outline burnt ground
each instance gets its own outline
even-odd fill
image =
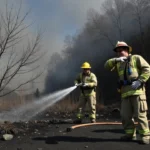
[[[15,123],[5,122],[1,127],[1,131],[0,150],[51,150],[49,149],[56,150],[81,150],[85,149],[94,150],[106,149],[123,150],[129,150],[133,149],[140,150],[142,149],[147,150],[150,148],[150,145],[139,145],[138,140],[134,142],[123,142],[119,140],[120,136],[124,135],[123,129],[121,125],[96,125],[74,129],[68,133],[66,129],[72,126],[76,123],[72,119],[74,114],[65,113],[61,114],[56,112],[53,114],[49,112],[45,113],[41,114],[36,118],[32,121],[28,122],[21,122]],[[120,121],[119,110],[114,108],[113,110],[105,111],[101,112],[97,117],[99,122],[106,121]],[[9,141],[4,141],[1,136],[6,132],[14,135],[13,139]],[[88,120],[86,117],[84,121],[85,124]]]

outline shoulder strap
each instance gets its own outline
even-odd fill
[[[131,70],[130,64],[132,55],[130,55],[129,57],[128,55],[127,63],[126,61],[124,72],[124,80],[127,80],[127,74],[125,73],[128,73],[128,75],[131,75],[132,71]],[[127,68],[127,72],[126,70]]]

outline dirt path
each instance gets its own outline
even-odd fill
[[[131,150],[135,149],[138,150],[145,149],[143,150],[148,150],[150,149],[150,145],[139,145],[137,141],[135,142],[122,142],[118,139],[123,135],[123,130],[121,125],[97,125],[85,127],[78,128],[73,130],[70,132],[66,132],[66,129],[71,126],[70,124],[66,124],[56,125],[52,124],[54,125],[50,125],[44,126],[38,129],[34,129],[34,132],[25,133],[23,134],[17,135],[10,141],[0,141],[0,150],[53,150],[81,150],[85,149],[94,150],[106,149],[123,150]]]

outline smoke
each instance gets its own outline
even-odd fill
[[[3,56],[3,52],[0,59],[0,76],[2,83],[2,87],[4,82],[8,85],[6,88],[10,90],[17,88],[19,85],[31,79],[37,74],[39,74],[41,70],[45,67],[39,65],[41,65],[39,60],[34,63],[30,63],[26,65],[20,69],[22,73],[18,71],[15,75],[10,81],[11,82],[7,83],[8,80],[7,74],[9,74],[8,76],[11,76],[19,65],[19,61],[23,55],[24,58],[25,56],[25,52],[28,52],[32,47],[34,43],[34,41],[37,35],[36,33],[38,32],[38,28],[34,27],[35,28],[31,27],[33,25],[33,21],[30,15],[30,11],[29,8],[24,0],[10,0],[12,1],[5,0],[1,0],[0,3],[0,32],[1,38],[0,43],[2,44],[1,48],[1,52],[2,51],[2,47],[4,47],[3,41],[7,41],[6,44],[6,48],[4,48],[4,54]],[[38,49],[32,56],[32,59],[30,56],[30,61],[43,55],[43,51]],[[13,31],[12,30],[12,29],[15,24],[19,24],[14,29],[12,35],[10,36],[8,41],[6,40],[7,36],[10,31],[7,31],[7,27],[9,26],[9,30]],[[31,87],[30,82],[22,87],[22,89],[31,89]],[[10,66],[9,72],[6,73],[6,69],[9,68]],[[39,48],[40,44],[38,46],[38,43],[36,48],[35,46],[35,49]],[[41,66],[37,69],[33,68],[37,68],[37,66]],[[26,92],[30,92],[28,91],[24,91],[24,95]],[[12,66],[14,65],[16,61],[16,65]],[[42,45],[42,39],[40,42],[41,42]],[[8,21],[10,18],[10,22]],[[46,62],[42,63],[43,64]]]
[[[41,90],[43,90],[44,82],[45,77],[47,72],[46,71],[48,67],[47,65],[50,58],[52,54],[56,52],[61,53],[64,48],[64,40],[66,35],[72,35],[76,33],[84,24],[86,20],[86,14],[88,9],[93,8],[100,10],[100,7],[103,0],[79,0],[75,1],[63,0],[49,0],[37,1],[16,0],[12,0],[11,3],[17,5],[21,1],[22,1],[23,5],[23,12],[26,12],[26,10],[31,9],[27,22],[31,23],[32,25],[30,28],[30,32],[35,32],[35,29],[39,28],[44,32],[42,44],[41,49],[42,52],[46,52],[46,55],[41,59],[43,60],[39,60],[40,67],[41,71],[44,67],[46,69],[45,70],[44,74],[40,77],[38,81],[34,83],[34,87],[38,87]],[[3,9],[5,8],[5,0],[2,0],[0,3]],[[35,73],[34,71],[30,76]],[[18,6],[15,7],[18,8]]]
[[[92,70],[96,75],[98,79],[98,87],[100,96],[98,100],[104,99],[106,103],[110,103],[118,99],[117,86],[117,75],[107,71],[104,68],[104,64],[107,59],[115,56],[113,49],[117,41],[121,41],[123,40],[134,48],[133,54],[137,53],[143,55],[143,57],[148,58],[148,56],[145,50],[149,47],[148,38],[149,40],[149,35],[147,32],[150,27],[150,24],[146,21],[150,18],[149,11],[144,11],[149,9],[147,3],[150,3],[148,0],[144,0],[144,5],[136,5],[132,0],[132,2],[121,0],[114,0],[112,4],[107,1],[103,4],[105,12],[102,15],[99,11],[93,10],[88,13],[87,20],[86,22],[78,34],[71,37],[67,41],[65,49],[61,56],[63,60],[56,62],[51,62],[52,66],[55,63],[54,68],[49,69],[45,84],[45,92],[47,93],[73,84],[74,80],[79,72],[81,72],[80,67],[82,63],[86,61],[90,63],[92,67]],[[139,12],[136,12],[138,6],[139,7],[141,20],[138,19]],[[142,48],[143,44],[142,39],[144,39],[144,43],[145,49]]]

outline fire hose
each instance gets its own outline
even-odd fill
[[[120,122],[98,122],[94,123],[87,123],[74,125],[68,128],[67,127],[67,132],[69,132],[73,130],[74,129],[87,126],[98,125],[122,125],[122,123]],[[85,85],[83,84],[85,83],[80,83],[75,85],[78,87]],[[137,122],[133,123],[136,125],[139,123]],[[147,121],[150,122],[150,120]],[[114,68],[113,67],[113,69],[114,69]]]
[[[97,122],[95,123],[88,123],[82,124],[74,125],[68,128],[67,127],[67,132],[69,132],[73,130],[74,129],[87,126],[98,125],[120,125],[123,123],[119,122]],[[138,122],[135,122],[135,124],[138,124]],[[150,120],[147,121],[150,122]]]

